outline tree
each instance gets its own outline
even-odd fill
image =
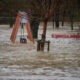
[[[30,0],[30,1],[32,12],[32,13],[36,12],[34,13],[39,14],[42,19],[43,23],[43,33],[42,34],[46,36],[46,32],[47,24],[48,20],[55,14],[57,14],[58,6],[60,6],[63,0]]]
[[[75,18],[78,14],[78,10],[79,12],[78,7],[78,1],[76,0],[63,0],[62,2],[62,6],[61,4],[59,8],[58,6],[59,12],[60,20],[62,20],[62,27],[64,25],[64,21],[67,20],[71,22],[71,28],[73,31],[73,26],[74,20],[77,20]],[[65,17],[66,17],[66,18],[65,19]]]
[[[0,0],[0,16],[9,16],[7,17],[12,16],[16,16],[18,11],[20,10],[25,11],[27,11],[27,9],[29,5],[28,4],[28,0]]]
[[[59,9],[58,9],[62,3],[63,0],[30,0],[30,4],[31,6],[30,6],[32,12],[31,13],[34,13],[39,15],[43,22],[43,33],[42,34],[44,36],[44,39],[43,39],[44,41],[45,42],[45,39],[46,39],[46,29],[47,29],[47,23],[49,19],[52,18],[52,16],[56,14],[57,19],[58,18],[58,14],[57,14]],[[44,50],[44,45],[45,43],[43,43],[43,50]],[[58,6],[59,6],[59,7]],[[42,37],[43,38],[43,37]]]
[[[27,0],[23,1],[24,0],[0,0],[0,17],[4,17],[4,20],[6,16],[8,20],[6,20],[7,24],[11,24],[10,25],[11,28],[14,23],[15,19],[12,17],[16,17],[18,12],[18,11],[22,10],[23,11],[27,11],[28,5],[25,4],[28,4]],[[4,23],[4,22],[3,21],[3,23]]]
[[[77,5],[77,0],[73,0],[72,2],[72,0],[68,0],[68,4],[67,7],[68,11],[68,15],[70,19],[71,25],[71,30],[73,30],[74,19],[77,14],[77,8],[78,10]]]

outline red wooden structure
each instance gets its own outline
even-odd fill
[[[26,25],[25,28],[26,26],[26,30],[28,34],[28,39],[34,43],[34,41],[31,29],[30,25],[29,18],[27,14],[28,13],[22,12],[18,12],[18,14],[14,25],[12,33],[10,38],[13,44],[14,43],[15,43],[16,38],[18,30],[19,29],[22,17],[25,16],[26,17],[26,21],[27,21],[25,25]],[[27,36],[26,35],[26,37],[27,37]]]
[[[80,38],[80,34],[71,34],[73,35],[65,34],[52,34],[52,38]]]

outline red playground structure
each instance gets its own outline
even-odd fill
[[[25,27],[27,28],[25,28],[27,32],[28,36],[25,37],[28,37],[29,40],[34,43],[34,41],[31,29],[28,15],[27,14],[27,13],[19,11],[17,15],[17,16],[13,29],[10,39],[11,39],[12,43],[15,43],[16,38],[18,30],[20,26],[21,23],[23,25],[21,27],[23,28],[24,23],[25,25]],[[26,41],[24,38],[20,38],[20,42],[23,43],[27,42]]]
[[[70,34],[72,35],[68,34],[52,34],[52,38],[80,38],[80,34]]]

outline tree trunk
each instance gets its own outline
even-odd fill
[[[47,20],[44,20],[43,23],[43,31],[42,36],[41,43],[42,47],[41,45],[41,50],[44,51],[44,48],[46,36],[47,24]]]
[[[73,20],[71,20],[71,30],[73,30]]]
[[[33,35],[33,38],[36,39],[38,38],[38,31],[39,25],[39,21],[37,21],[33,20],[32,22],[31,20],[31,27]]]
[[[64,17],[63,15],[62,22],[62,26],[64,26]]]
[[[47,24],[47,20],[44,20],[43,23],[43,34],[45,37],[46,39],[46,34]]]
[[[63,11],[62,16],[62,26],[64,26],[64,22],[65,16],[65,11]]]
[[[55,23],[57,30],[59,27],[59,20],[56,20]]]
[[[70,16],[71,26],[71,30],[73,30],[73,15]]]
[[[55,25],[58,30],[59,27],[59,15],[57,13],[55,16]]]
[[[64,26],[64,21],[62,19],[62,26]]]
[[[54,28],[54,19],[52,20],[53,24],[53,30]]]

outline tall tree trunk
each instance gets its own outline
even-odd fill
[[[38,38],[38,31],[39,25],[39,21],[37,21],[33,20],[32,22],[31,20],[31,27],[33,35],[33,38],[36,39]]]
[[[59,14],[56,14],[55,17],[55,25],[58,30],[59,27]]]
[[[46,18],[43,22],[43,28],[42,39],[41,39],[42,41],[41,46],[42,44],[41,49],[43,52],[44,50],[44,48],[46,36],[47,25],[47,21]]]
[[[46,35],[47,25],[47,21],[49,20],[44,20],[43,23],[43,34],[45,37],[46,39]]]
[[[62,20],[62,26],[64,26],[64,20]]]
[[[73,14],[70,15],[71,26],[71,30],[73,30]]]
[[[64,22],[65,16],[65,11],[63,11],[62,16],[62,26],[64,26]]]
[[[71,30],[73,30],[73,19],[71,19]]]
[[[53,23],[53,30],[54,28],[54,17],[52,21]]]
[[[59,27],[59,21],[57,17],[56,19],[58,20],[55,20],[55,25],[58,30]]]

